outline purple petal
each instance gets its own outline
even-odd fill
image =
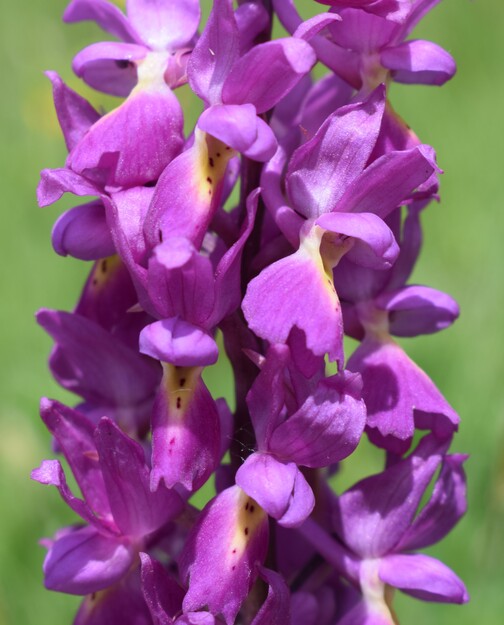
[[[111,519],[110,506],[100,466],[93,436],[94,426],[89,420],[80,413],[54,400],[42,399],[40,406],[40,414],[49,431],[53,434],[69,465],[80,489],[86,501],[98,518]]]
[[[362,173],[372,151],[379,132],[385,104],[384,88],[378,87],[365,102],[342,107],[326,120],[314,137],[295,151],[289,164],[286,180],[288,194],[294,208],[301,214],[307,217],[315,217],[333,210],[351,182]]]
[[[188,44],[195,34],[200,20],[200,6],[198,0],[185,0],[181,2],[177,0],[127,0],[127,13],[129,19],[144,43],[154,50],[175,49]]]
[[[463,464],[468,457],[464,455],[449,455],[444,458],[440,475],[435,485],[431,498],[402,538],[396,550],[407,551],[421,549],[440,541],[456,524],[465,513],[467,508],[466,489],[466,481]]]
[[[307,244],[303,244],[296,253],[272,264],[249,283],[242,307],[250,328],[259,336],[273,343],[286,343],[292,329],[296,327],[305,332],[307,347],[317,355],[329,354],[331,360],[342,360],[342,324],[340,303],[330,277],[327,275],[318,249],[312,249],[311,240]]]
[[[66,9],[63,16],[63,20],[68,23],[83,21],[88,20],[94,21],[104,30],[116,36],[123,41],[132,42],[138,42],[138,36],[123,13],[111,2],[104,0],[72,0]]]
[[[90,594],[85,597],[72,625],[107,625],[130,622],[140,625],[151,624],[149,617],[149,611],[141,591],[139,566],[136,564],[124,575],[118,583],[101,591]]]
[[[89,173],[113,187],[129,187],[155,181],[169,162],[178,154],[182,145],[182,130],[183,120],[181,108],[176,97],[164,82],[155,88],[135,90],[126,101],[116,109],[100,119],[70,153],[66,165],[77,173],[85,174]],[[142,136],[142,141],[138,141],[138,136]]]
[[[257,37],[268,28],[270,20],[268,12],[263,4],[254,1],[241,4],[236,8],[234,14],[239,33],[240,53],[243,54],[253,47]]]
[[[315,502],[311,489],[295,464],[280,462],[272,455],[257,453],[252,453],[240,467],[236,475],[236,484],[258,503],[269,515],[278,520],[279,524],[288,527],[295,527],[303,523],[312,512]]]
[[[389,311],[389,322],[391,335],[400,336],[416,336],[422,334],[430,334],[447,328],[458,318],[459,308],[456,302],[449,295],[432,288],[421,286],[410,286],[388,293],[383,294],[374,300],[378,308]]]
[[[324,214],[317,219],[315,223],[326,230],[335,233],[354,239],[353,245],[346,254],[348,259],[363,267],[374,269],[389,269],[399,254],[399,248],[392,232],[385,222],[373,213],[345,213],[335,212]]]
[[[143,329],[140,335],[140,351],[158,360],[182,367],[206,366],[216,364],[218,357],[218,347],[212,336],[205,331],[177,317],[166,319],[150,324]]]
[[[265,601],[252,621],[251,625],[291,625],[291,614],[290,595],[288,587],[282,575],[272,570],[261,567],[260,574],[261,579],[268,584],[268,594]]]
[[[100,118],[100,114],[92,107],[90,103],[64,84],[62,80],[56,72],[47,71],[46,75],[52,83],[54,103],[60,126],[62,130],[67,148],[70,151],[84,135],[90,127]]]
[[[238,58],[239,52],[239,32],[233,13],[232,3],[228,0],[215,0],[207,24],[190,57],[187,70],[189,83],[194,92],[202,99],[209,104],[218,104],[222,102],[221,95],[223,84],[232,67]]]
[[[235,63],[226,78],[222,90],[222,101],[227,104],[243,104],[250,103],[255,106],[259,114],[267,111],[277,104],[310,70],[315,63],[316,57],[312,47],[301,39],[287,38],[256,45]]]
[[[183,506],[182,501],[176,492],[161,488],[152,494],[150,487],[150,472],[146,464],[143,448],[121,431],[110,419],[103,417],[95,433],[96,446],[112,512],[117,525],[126,536],[141,538],[156,530],[180,513]]]
[[[58,460],[44,460],[38,468],[34,469],[31,473],[31,479],[37,481],[41,484],[55,486],[58,490],[62,498],[69,507],[84,520],[99,530],[106,536],[112,536],[117,533],[116,528],[106,519],[101,519],[97,517],[86,502],[74,496],[68,487],[63,469]]]
[[[216,469],[220,459],[220,419],[216,404],[200,377],[202,370],[196,367],[178,368],[164,363],[164,376],[157,395],[152,416],[152,460],[151,489],[156,489],[162,479],[169,489],[179,483],[190,492],[199,489]]]
[[[386,583],[401,590],[407,594],[422,600],[449,603],[465,603],[470,599],[463,583],[452,571],[437,559],[419,554],[414,555],[390,555],[381,560],[379,571],[380,578]]]
[[[277,144],[274,134],[266,123],[257,116],[255,107],[251,104],[244,104],[234,105],[214,105],[203,112],[198,121],[198,127],[233,149],[248,156],[254,160],[265,161],[270,159],[276,151]]]
[[[369,434],[377,445],[401,454],[408,449],[416,427],[422,429],[431,429],[439,439],[449,438],[458,427],[459,417],[445,399],[430,379],[406,354],[399,345],[390,340],[385,342],[366,339],[356,350],[348,362],[348,369],[361,373],[364,382],[363,395],[368,411],[367,426],[370,430]],[[379,439],[373,437],[376,429]]]
[[[296,38],[300,38],[308,42],[321,31],[335,21],[341,21],[341,16],[336,13],[326,13],[317,15],[307,20],[300,25],[292,35]]]
[[[37,199],[39,206],[44,207],[53,203],[60,199],[64,193],[69,192],[79,196],[95,196],[100,194],[99,188],[82,176],[66,168],[58,169],[45,169],[41,171],[41,179],[37,189]]]
[[[134,551],[127,541],[104,536],[91,527],[85,527],[67,534],[55,541],[44,560],[44,582],[47,589],[71,594],[84,595],[98,591],[113,585],[127,572],[134,559]]]
[[[366,408],[359,391],[360,379],[355,381],[355,376],[347,373],[343,376],[334,376],[320,383],[313,395],[309,396],[300,409],[275,429],[269,442],[268,449],[278,457],[307,467],[324,467],[339,461],[351,454],[357,446],[362,434],[366,419]]]
[[[332,23],[329,28],[331,35],[331,39],[342,48],[355,51],[361,53],[372,53],[380,50],[391,41],[396,33],[399,29],[398,25],[392,21],[383,18],[363,11],[358,8],[345,8],[338,11],[343,20]]]
[[[172,625],[172,619],[180,612],[184,591],[173,579],[159,562],[155,560],[145,553],[140,553],[141,563],[141,567],[142,589],[145,601],[149,609],[154,625]]]
[[[333,521],[336,531],[345,544],[363,558],[381,557],[394,549],[410,525],[423,495],[428,485],[440,464],[448,443],[440,443],[431,435],[427,435],[419,444],[415,451],[408,457],[382,472],[362,480],[336,499]]]
[[[413,192],[435,172],[440,171],[435,162],[435,154],[430,146],[420,145],[413,149],[386,154],[374,162],[357,178],[348,186],[338,205],[337,211],[348,212],[372,212],[383,218],[387,216],[399,205],[410,198]]]
[[[128,408],[144,402],[152,393],[158,382],[158,373],[151,363],[145,361],[143,356],[126,347],[101,327],[79,315],[43,309],[37,315],[37,322],[56,340],[57,346],[51,357],[50,365],[53,373],[60,384],[65,388],[82,396],[89,402]]]
[[[380,54],[380,59],[383,66],[393,71],[393,78],[396,82],[412,84],[425,84],[441,86],[451,78],[456,73],[456,65],[452,56],[442,48],[433,42],[421,40],[410,40],[393,47],[382,50]]]
[[[111,95],[122,97],[128,96],[138,81],[136,62],[144,59],[148,52],[146,48],[140,45],[111,42],[99,42],[85,48],[74,57],[72,64],[73,71],[88,84],[95,89]]]
[[[232,625],[243,601],[249,592],[258,574],[258,568],[263,562],[266,556],[268,537],[268,518],[264,511],[236,485],[223,491],[205,507],[187,540],[179,561],[179,568],[183,582],[190,585],[183,602],[184,613],[206,607],[213,614],[222,613],[228,625]]]
[[[170,237],[156,247],[149,261],[148,280],[148,292],[154,307],[155,314],[162,318],[179,317],[185,321],[204,328],[215,304],[215,297],[213,268],[210,260],[198,253],[189,240],[181,237]]]
[[[106,221],[104,205],[100,202],[96,201],[78,206],[62,214],[54,224],[51,236],[53,246],[56,252],[62,256],[70,255],[81,260],[94,260],[113,255],[116,250]]]

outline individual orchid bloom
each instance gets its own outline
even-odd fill
[[[361,396],[360,378],[354,375],[342,374],[308,382],[297,372],[290,361],[290,349],[285,346],[271,346],[259,375],[250,391],[247,399],[257,442],[257,450],[245,460],[236,473],[236,484],[257,501],[266,512],[285,527],[297,527],[312,513],[315,500],[312,490],[298,466],[321,468],[338,462],[353,452],[359,441],[364,428],[366,411]],[[287,376],[291,378],[290,385],[284,381]]]
[[[189,535],[179,559],[179,569],[182,581],[189,586],[182,605],[184,613],[193,612],[206,608],[213,615],[222,615],[227,625],[233,624],[242,604],[259,574],[259,568],[265,560],[268,543],[268,517],[266,512],[250,497],[236,485],[221,492],[205,506]]]
[[[271,265],[249,284],[242,307],[250,327],[256,334],[272,343],[286,343],[294,326],[304,331],[308,348],[316,355],[328,354],[330,360],[343,362],[342,340],[343,324],[339,299],[333,283],[333,271],[343,256],[362,267],[385,269],[391,266],[399,251],[395,238],[383,219],[402,203],[408,200],[415,189],[431,176],[436,167],[431,148],[422,145],[411,150],[391,152],[368,164],[380,130],[385,104],[383,88],[378,88],[366,101],[341,108],[328,118],[313,138],[293,152],[286,177],[286,189],[292,208],[283,204],[271,207],[280,226],[288,222],[287,231],[291,234],[296,227],[299,233],[298,251]],[[283,301],[279,313],[278,298]],[[278,196],[274,200],[281,202],[282,198]]]
[[[207,24],[191,55],[188,65],[188,77],[191,88],[203,101],[206,107],[197,122],[194,137],[194,145],[184,152],[168,166],[159,181],[145,228],[147,242],[153,247],[159,240],[159,233],[183,236],[191,240],[196,248],[200,246],[204,235],[221,203],[224,178],[229,160],[240,154],[254,161],[267,161],[275,152],[277,144],[274,133],[261,116],[275,106],[309,71],[315,63],[315,56],[309,44],[300,38],[287,38],[256,45],[243,54],[240,42],[240,30],[230,0],[217,0],[214,4]]]
[[[57,487],[63,499],[88,524],[79,528],[68,528],[49,542],[49,550],[44,564],[45,582],[48,588],[68,593],[85,595],[108,588],[120,580],[135,563],[139,552],[149,547],[149,537],[182,512],[183,502],[177,493],[162,488],[152,494],[149,487],[150,471],[146,464],[142,447],[126,435],[107,417],[103,417],[96,428],[85,416],[56,402],[44,400],[41,406],[42,417],[65,455],[85,499],[79,499],[73,495],[67,485],[64,472],[58,460],[46,460],[32,472],[32,478],[41,483]]]
[[[333,528],[340,542],[336,542],[311,519],[300,528],[304,537],[315,545],[321,554],[339,566],[343,562],[342,553],[351,563],[351,579],[361,587],[362,599],[338,622],[347,625],[396,625],[392,606],[393,589],[397,588],[414,597],[429,601],[464,603],[469,599],[463,582],[446,566],[432,557],[408,552],[432,545],[444,537],[454,526],[466,510],[465,477],[462,466],[467,457],[462,455],[445,455],[449,442],[440,443],[431,434],[422,439],[412,454],[380,473],[364,479],[334,500]],[[418,513],[420,502],[434,475],[442,467],[429,500]]]
[[[253,226],[258,196],[258,190],[249,196],[248,216],[235,243],[223,254],[214,267],[212,259],[199,253],[188,240],[178,237],[169,238],[156,247],[149,262],[147,277],[147,299],[142,303],[151,314],[160,320],[145,326],[140,335],[140,351],[161,362],[163,369],[163,377],[158,390],[152,416],[153,440],[153,460],[152,485],[155,489],[162,478],[169,488],[180,482],[189,492],[198,489],[218,466],[222,453],[222,434],[221,421],[223,417],[201,378],[203,367],[216,363],[218,356],[218,348],[213,336],[217,324],[236,309],[240,302],[240,265],[243,248]]]
[[[90,178],[102,181],[112,188],[133,186],[155,181],[169,162],[180,152],[183,142],[183,113],[172,89],[186,82],[185,68],[200,19],[199,0],[151,2],[143,0],[129,0],[126,16],[114,5],[104,0],[72,0],[64,14],[64,20],[68,22],[91,20],[123,41],[96,43],[82,50],[74,59],[73,70],[93,87],[110,94],[128,97],[119,107],[100,118],[70,152],[67,162],[67,167]]]
[[[378,296],[374,301],[361,303],[357,307],[357,314],[365,330],[364,340],[351,356],[347,365],[350,370],[360,372],[363,378],[363,395],[368,410],[367,429],[370,439],[377,445],[397,454],[402,454],[409,448],[416,428],[430,430],[441,440],[451,438],[459,423],[459,417],[426,374],[406,354],[402,347],[393,340],[392,336],[414,336],[436,332],[450,325],[458,317],[458,306],[452,298],[442,292],[426,287],[412,285]]]
[[[145,431],[150,415],[156,390],[159,384],[160,373],[155,364],[121,341],[95,322],[78,314],[42,309],[37,313],[37,322],[52,336],[56,344],[50,357],[50,368],[57,382],[64,388],[82,397],[85,403],[79,405],[79,410],[85,413],[95,420],[104,415],[111,417],[126,431],[133,434]]]
[[[449,53],[435,43],[422,40],[405,40],[417,24],[440,0],[414,0],[405,2],[390,0],[377,1],[373,3],[361,2],[340,2],[336,0],[327,0],[326,4],[334,5],[330,11],[335,11],[343,19],[327,22],[328,37],[316,36],[310,42],[320,60],[358,90],[362,90],[364,95],[373,90],[379,83],[392,81],[416,84],[442,85],[453,76],[456,70],[455,62]],[[294,33],[302,24],[302,19],[297,11],[293,0],[274,0],[274,6],[281,21],[289,32]],[[399,20],[394,21],[379,11],[369,11],[371,7],[390,7],[394,4],[399,7]]]

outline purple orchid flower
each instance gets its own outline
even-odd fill
[[[58,460],[47,460],[32,472],[32,478],[42,483],[56,486],[65,502],[88,523],[83,527],[66,529],[52,541],[44,564],[45,582],[48,588],[72,594],[87,594],[107,588],[121,579],[135,562],[138,552],[149,546],[148,537],[182,512],[183,502],[177,493],[162,488],[152,494],[149,487],[150,471],[145,462],[143,448],[126,435],[108,418],[102,418],[97,428],[82,414],[55,402],[44,400],[41,406],[42,417],[64,453],[83,495],[83,500],[76,498],[68,488],[63,470]]]
[[[342,107],[326,120],[314,138],[297,149],[292,156],[286,176],[286,187],[293,209],[284,205],[271,207],[275,213],[281,215],[280,225],[285,221],[291,221],[290,231],[298,227],[300,240],[297,252],[271,265],[249,284],[242,306],[249,325],[255,333],[273,343],[285,343],[294,327],[304,331],[308,348],[318,355],[328,353],[331,360],[343,361],[342,343],[343,327],[340,304],[333,282],[333,270],[344,255],[353,262],[368,268],[385,269],[391,266],[399,251],[393,235],[383,219],[410,196],[412,192],[436,170],[431,148],[427,146],[386,154],[369,165],[369,160],[379,133],[385,104],[383,88],[378,88],[365,102]],[[283,301],[279,315],[278,298]]]
[[[301,529],[304,537],[340,569],[343,565],[349,578],[360,585],[363,598],[338,622],[347,625],[392,625],[396,623],[391,602],[393,588],[397,588],[414,597],[429,601],[460,603],[468,602],[468,595],[463,583],[448,567],[432,557],[419,554],[404,553],[431,545],[444,537],[466,511],[465,478],[462,466],[467,457],[462,455],[444,455],[449,443],[440,443],[431,435],[427,435],[419,444],[412,454],[379,474],[366,478],[335,499],[332,523],[337,536],[343,545],[337,543],[311,519]],[[417,510],[426,489],[440,466],[441,470],[430,499],[417,515]]]
[[[114,95],[127,96],[126,101],[116,109],[98,120],[69,154],[67,166],[74,171],[95,179],[102,179],[109,187],[129,187],[156,180],[164,168],[180,151],[183,141],[183,117],[181,108],[171,89],[185,83],[186,57],[192,47],[200,16],[199,2],[195,0],[180,2],[147,2],[143,0],[129,0],[127,8],[127,17],[115,6],[105,0],[73,0],[65,11],[64,20],[68,22],[87,20],[95,21],[105,30],[122,39],[123,43],[109,42],[93,44],[80,52],[74,59],[73,70],[93,87]]]
[[[345,374],[324,378],[318,375],[309,381],[297,371],[290,360],[289,347],[279,345],[270,347],[260,373],[249,394],[247,399],[257,442],[257,451],[250,455],[240,467],[236,475],[236,484],[257,501],[261,507],[281,525],[291,528],[300,525],[312,512],[315,501],[311,488],[300,470],[299,466],[314,468],[325,467],[338,462],[353,452],[361,437],[365,422],[365,407],[360,395],[361,389],[359,376]],[[292,386],[283,382],[287,376],[292,380]]]
[[[203,101],[206,107],[196,125],[194,145],[174,160],[161,176],[145,226],[146,239],[152,247],[159,241],[159,232],[187,237],[198,248],[222,199],[223,184],[227,163],[239,153],[255,161],[266,161],[274,154],[277,144],[274,133],[261,116],[276,105],[309,71],[315,62],[315,56],[309,44],[299,38],[287,38],[256,45],[242,55],[240,41],[240,31],[230,0],[218,0],[214,3],[207,25],[193,51],[188,64],[188,79],[192,89]]]

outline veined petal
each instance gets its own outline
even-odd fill
[[[374,213],[383,219],[402,203],[411,198],[414,191],[434,173],[442,171],[437,167],[435,160],[435,154],[432,148],[426,145],[420,145],[412,149],[388,153],[376,160],[357,178],[348,186],[337,207],[337,212],[367,212]]]
[[[172,620],[180,611],[184,595],[184,591],[168,573],[164,567],[157,561],[152,558],[146,553],[140,553],[141,563],[141,574],[143,595],[150,612],[154,625],[172,625]]]
[[[269,450],[278,457],[307,467],[323,467],[338,462],[352,453],[360,440],[366,422],[366,409],[360,394],[356,393],[360,380],[355,381],[355,376],[347,372],[343,375],[330,377],[318,384],[314,393],[308,397],[301,407],[278,426],[274,430],[268,445]]]
[[[362,173],[376,142],[379,132],[385,105],[385,96],[383,87],[378,87],[365,102],[345,106],[340,108],[326,120],[314,137],[295,151],[290,162],[286,178],[287,192],[293,207],[301,214],[307,217],[315,217],[334,210],[350,183]]]
[[[410,40],[393,47],[389,47],[381,51],[380,56],[382,64],[393,72],[393,79],[397,82],[412,84],[426,84],[440,86],[452,78],[456,71],[456,65],[452,56],[446,51],[435,43],[423,40]]]
[[[66,165],[77,173],[88,175],[112,187],[130,187],[157,180],[165,167],[179,152],[182,146],[182,132],[183,120],[181,108],[176,97],[164,81],[145,89],[138,85],[125,102],[96,122],[89,131],[70,153]]]
[[[236,485],[223,491],[205,507],[187,540],[179,561],[179,567],[182,580],[190,586],[183,602],[184,612],[197,610],[207,606],[209,611],[214,614],[222,613],[228,625],[232,625],[243,601],[249,592],[258,574],[258,568],[263,562],[266,556],[268,537],[268,518],[264,510]]]
[[[293,38],[285,38],[260,44],[255,46],[234,64],[225,80],[222,90],[222,101],[227,104],[253,104],[259,114],[267,111],[280,101],[310,70],[316,62],[316,56],[311,46],[301,39]]]
[[[160,488],[152,493],[150,489],[150,472],[145,460],[144,452],[141,446],[125,434],[107,417],[102,417],[95,434],[96,446],[112,512],[117,525],[125,535],[141,538],[156,530],[179,514],[183,507],[183,503],[176,491],[169,491],[165,488]]]
[[[195,34],[198,27],[201,14],[199,0],[157,0],[127,0],[127,12],[129,20],[144,43],[153,49],[161,50],[166,49],[174,50],[189,43]]]
[[[199,97],[209,104],[218,104],[222,102],[221,95],[223,85],[226,78],[239,55],[239,33],[234,14],[231,0],[215,0],[205,28],[192,53],[189,61],[187,70],[190,86]]]

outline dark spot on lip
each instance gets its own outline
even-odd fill
[[[244,529],[244,534],[247,536],[249,533],[249,529],[250,528],[246,527]]]
[[[235,554],[237,550],[236,549],[235,547],[232,551],[233,554]]]
[[[218,151],[216,154],[217,157],[220,157],[221,155],[220,151],[219,153]]]
[[[95,277],[92,281],[93,286],[94,285],[97,285],[98,283],[97,277],[96,279]]]
[[[105,259],[104,258],[101,262],[101,271],[104,273],[106,273],[107,269],[107,260]]]
[[[251,505],[250,508],[250,513],[253,513],[255,509],[254,505]]]
[[[248,501],[245,506],[245,510],[248,510],[249,506],[249,505]]]
[[[119,59],[121,60],[115,60],[115,62],[116,66],[120,69],[126,69],[132,65],[133,64],[129,61],[124,59]]]
[[[163,242],[163,234],[161,229],[159,229],[158,232],[158,237],[160,242]]]
[[[236,567],[234,564],[232,567],[233,572],[235,570],[236,568]]]
[[[212,169],[214,166],[214,161],[212,157],[209,157],[208,163],[209,161],[209,165]]]
[[[170,445],[173,445],[175,443],[175,439],[173,436],[169,442]]]
[[[212,184],[212,179],[211,177],[207,177],[206,179],[209,184]]]
[[[185,386],[186,380],[185,378],[181,378],[179,382],[181,388],[183,388]]]
[[[176,401],[176,405],[177,409],[180,409],[181,407],[181,398],[179,397],[177,397]]]

